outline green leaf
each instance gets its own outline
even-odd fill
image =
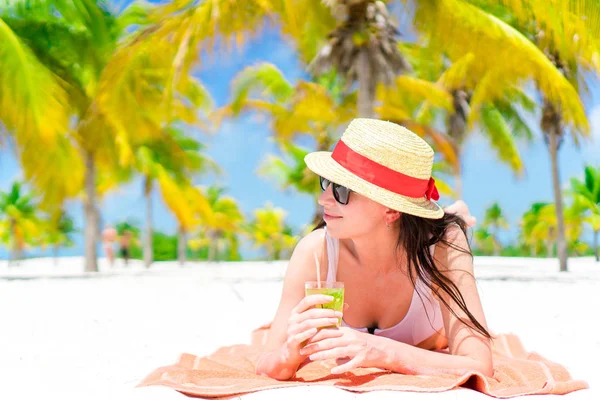
[[[232,90],[233,95],[232,106],[234,113],[239,113],[244,105],[247,98],[255,91],[260,91],[262,97],[272,97],[275,102],[284,102],[288,100],[294,91],[292,84],[286,80],[283,74],[274,64],[263,63],[258,65],[245,68],[241,73],[237,75],[233,83]]]
[[[495,108],[484,105],[481,109],[482,125],[484,131],[491,140],[492,147],[497,153],[498,158],[510,166],[512,170],[519,175],[522,174],[524,168],[513,136],[512,136],[510,128],[507,124],[501,113]]]

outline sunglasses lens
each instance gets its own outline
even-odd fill
[[[333,196],[335,200],[339,203],[343,205],[347,205],[348,204],[350,189],[340,185],[333,183],[327,179],[323,177],[319,177],[320,181],[320,185],[321,189],[325,192],[330,185],[332,185]]]
[[[339,203],[343,205],[347,205],[348,204],[349,194],[350,190],[346,187],[335,184],[333,186],[333,191],[334,197]]]
[[[322,191],[326,191],[326,190],[330,183],[330,181],[325,178],[321,177],[319,177],[320,179],[320,186],[322,190]]]

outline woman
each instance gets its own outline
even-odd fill
[[[318,203],[324,207],[324,224],[302,239],[293,252],[284,281],[282,297],[268,336],[268,349],[257,362],[257,373],[281,380],[291,379],[301,364],[308,360],[337,360],[331,371],[334,375],[359,367],[376,367],[406,374],[461,374],[472,370],[491,377],[493,370],[489,334],[473,274],[472,257],[466,237],[466,224],[459,216],[443,211],[434,200],[439,198],[431,173],[434,153],[426,142],[405,128],[388,122],[369,119],[353,120],[332,152],[313,152],[304,159],[309,169],[319,175],[323,191]],[[305,296],[304,282],[316,280],[316,257],[321,260],[321,281],[340,281],[344,283],[346,307],[341,328],[326,328],[336,323],[341,313],[315,306],[332,301],[331,297],[320,295]],[[448,352],[435,351],[448,347]]]

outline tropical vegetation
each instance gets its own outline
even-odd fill
[[[246,0],[243,7],[229,0],[174,0],[158,4],[134,3],[120,10],[106,0],[25,0],[0,3],[0,134],[21,165],[22,179],[0,193],[0,241],[9,249],[11,260],[21,260],[28,249],[51,247],[55,255],[76,242],[75,235],[84,232],[85,271],[98,271],[96,248],[101,230],[100,201],[126,184],[140,182],[145,205],[144,227],[118,220],[117,231],[133,232],[132,256],[148,267],[153,261],[176,259],[183,265],[187,259],[240,260],[245,251],[258,251],[267,259],[287,258],[300,235],[320,221],[318,179],[306,169],[302,159],[309,151],[330,150],[349,121],[356,117],[374,117],[397,122],[423,137],[437,152],[434,169],[440,192],[449,199],[462,199],[466,143],[475,135],[485,137],[491,152],[518,177],[527,173],[519,148],[520,142],[544,141],[552,165],[546,181],[553,187],[553,201],[539,199],[517,219],[501,208],[501,200],[490,205],[472,235],[475,254],[559,257],[560,271],[568,271],[567,256],[598,254],[600,229],[600,166],[585,166],[583,179],[573,178],[567,191],[560,186],[559,151],[564,140],[589,141],[590,126],[584,105],[586,93],[600,71],[600,3],[590,0],[442,0],[386,1],[364,0]],[[313,218],[302,226],[290,227],[284,210],[269,203],[257,210],[243,210],[243,202],[228,195],[220,166],[208,156],[210,136],[220,125],[248,114],[268,118],[269,132],[277,144],[277,153],[264,155],[255,173],[271,178],[279,187],[308,195],[316,209]],[[232,80],[228,101],[216,105],[201,73],[206,58],[244,46],[267,26],[276,27],[296,54],[305,74],[293,81],[276,65],[265,62],[244,66]],[[154,230],[153,203],[155,190],[175,220],[175,233]],[[83,203],[83,226],[77,226],[67,204]],[[410,26],[399,26],[398,15]],[[512,233],[515,243],[502,239]],[[583,239],[591,231],[592,244]]]

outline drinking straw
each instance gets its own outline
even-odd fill
[[[317,252],[313,253],[315,259],[317,272],[317,282],[319,290],[321,288],[320,273],[320,265],[319,260],[316,253]]]

